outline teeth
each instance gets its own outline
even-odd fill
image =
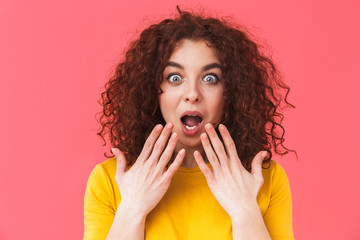
[[[191,127],[185,124],[184,125],[187,130],[192,130],[196,128],[198,126],[196,125]]]
[[[199,122],[194,126],[189,126],[183,122],[184,127],[188,130],[192,130],[196,128],[202,121],[202,118],[200,116],[191,114],[188,114],[182,117],[188,116],[191,117],[199,117],[201,118],[200,122]]]

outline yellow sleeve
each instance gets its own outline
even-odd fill
[[[113,189],[108,172],[104,170],[101,165],[96,165],[89,177],[85,193],[84,202],[84,240],[100,240],[104,239],[105,240],[112,224],[116,210],[114,208],[115,204],[114,203],[115,199],[114,198]]]
[[[272,176],[272,180],[271,195],[269,205],[263,218],[272,240],[293,240],[294,238],[293,234],[292,219],[292,201],[290,188],[288,179],[286,174],[283,168],[277,163],[275,163],[274,170]]]

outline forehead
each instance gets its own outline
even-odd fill
[[[173,53],[170,57],[169,61],[177,62],[184,65],[189,64],[203,65],[210,63],[220,63],[215,49],[208,44],[205,40],[196,40],[184,39],[179,41],[174,49]]]

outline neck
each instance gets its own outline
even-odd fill
[[[175,153],[174,156],[178,155],[177,154],[182,148],[185,149],[185,156],[180,166],[186,168],[192,168],[198,166],[196,162],[193,154],[195,150],[199,151],[206,163],[207,162],[208,162],[203,148],[202,145],[198,145],[200,146],[190,147],[181,146],[183,147],[176,146],[178,147],[175,149]]]

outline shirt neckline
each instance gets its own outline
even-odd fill
[[[182,167],[180,166],[177,171],[180,172],[190,173],[193,172],[201,172],[201,171],[199,167],[200,166],[196,166],[191,168]],[[210,163],[206,163],[208,167],[212,170],[212,167]]]

